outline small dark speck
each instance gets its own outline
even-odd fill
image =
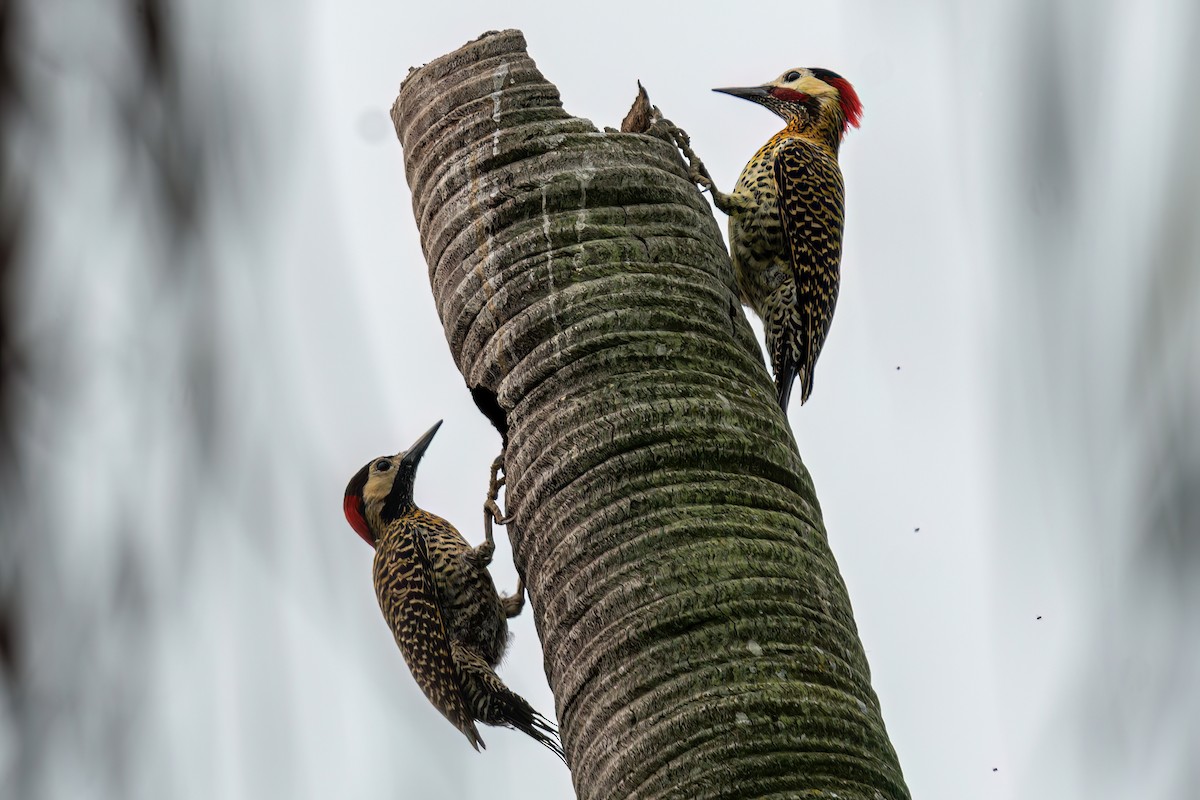
[[[1043,617],[1040,615],[1039,614],[1036,618],[1037,620],[1041,620]]]
[[[994,773],[998,772],[998,768],[993,768],[992,771]]]
[[[896,366],[896,371],[900,371],[901,367],[900,366]]]
[[[914,532],[920,532],[920,527],[916,527],[912,530],[914,530]]]

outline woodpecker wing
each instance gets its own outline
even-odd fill
[[[389,537],[388,547],[378,551],[375,562],[375,584],[381,608],[414,678],[431,703],[466,736],[476,750],[484,746],[462,694],[459,675],[452,652],[444,615],[439,603],[433,569],[419,521],[402,521],[398,537]]]
[[[801,138],[790,138],[776,150],[774,169],[780,219],[788,249],[795,287],[795,304],[788,319],[780,321],[789,335],[779,336],[771,355],[781,402],[785,411],[793,377],[801,379],[801,403],[806,402],[812,390],[814,367],[830,326],[837,301],[840,273],[841,245],[844,223],[844,189],[842,176],[835,158],[819,145]]]

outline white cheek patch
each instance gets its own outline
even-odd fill
[[[833,89],[827,84],[814,77],[809,76],[805,76],[796,83],[796,90],[814,97],[826,96],[833,93]]]
[[[390,470],[386,473],[378,474],[374,474],[369,477],[363,492],[364,503],[368,506],[383,502],[390,490],[392,471]]]

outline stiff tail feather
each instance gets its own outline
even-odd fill
[[[796,364],[786,346],[780,355],[780,359],[775,365],[775,374],[774,378],[777,392],[777,400],[785,416],[786,416],[792,390],[798,371]],[[805,386],[802,395],[802,403],[807,400],[808,392],[811,391],[811,386]]]
[[[530,704],[506,686],[482,657],[456,642],[452,645],[454,659],[460,676],[462,692],[467,705],[475,719],[489,725],[510,727],[521,731],[545,746],[566,763],[565,756],[555,726],[532,708]]]

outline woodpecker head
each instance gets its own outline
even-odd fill
[[[761,86],[721,88],[713,90],[759,103],[789,122],[814,122],[830,116],[837,121],[837,135],[844,135],[851,125],[858,127],[862,113],[862,105],[852,85],[838,74],[822,68],[794,68],[770,83]]]
[[[442,423],[438,421],[409,448],[395,455],[376,458],[357,472],[347,486],[344,498],[344,512],[348,522],[367,543],[374,547],[376,543],[375,527],[393,520],[414,508],[413,495],[415,477],[418,465],[425,451]]]

